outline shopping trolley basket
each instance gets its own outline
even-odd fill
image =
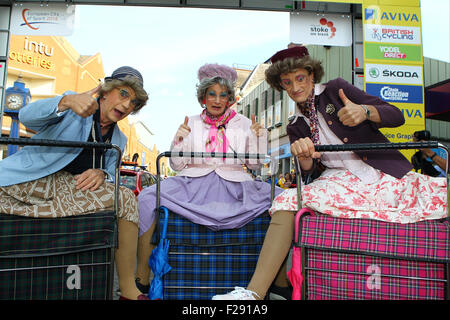
[[[196,224],[173,212],[169,212],[166,237],[170,241],[168,262],[172,269],[163,278],[163,299],[197,299],[206,300],[217,294],[222,294],[233,289],[237,286],[245,287],[253,274],[270,220],[268,213],[263,213],[241,228],[213,231],[202,225]],[[183,157],[220,158],[257,159],[268,161],[270,157],[259,154],[254,154],[190,152],[163,152],[157,158],[157,165],[156,208],[160,208],[160,167],[159,162],[162,157]],[[156,228],[163,228],[164,219],[160,219]],[[157,229],[154,235],[154,242],[160,233]],[[274,184],[272,184],[272,199],[274,192]]]
[[[117,221],[119,169],[121,154],[120,147],[107,143],[25,139],[0,138],[0,144],[6,144],[80,148],[91,148],[114,149],[117,153],[115,176],[115,186],[114,209],[80,216],[73,216],[57,218],[35,218],[0,214],[0,300],[26,300],[37,299],[41,300],[78,299],[88,300],[95,299],[113,299],[114,263],[114,251],[117,246]]]
[[[295,242],[292,261],[291,278],[294,289],[294,299],[425,299],[449,299],[450,231],[448,218],[405,224],[393,223],[370,219],[351,219],[334,217],[302,207],[301,200],[301,186],[298,182],[299,211],[295,220]],[[435,142],[418,142],[416,143],[397,143],[342,145],[327,145],[315,146],[318,152],[367,150],[442,148],[448,153],[447,147]],[[447,174],[447,190],[449,180]]]

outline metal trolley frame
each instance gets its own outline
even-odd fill
[[[315,146],[315,150],[319,152],[357,151],[368,150],[406,149],[439,148],[445,151],[447,158],[446,170],[447,174],[447,195],[449,195],[449,189],[450,175],[448,174],[449,164],[449,152],[447,147],[440,143],[433,141],[428,141],[426,142],[400,143],[378,143],[356,144],[330,145],[319,145]],[[298,230],[297,238],[294,239],[294,246],[301,249],[301,260],[303,279],[301,290],[301,295],[303,299],[308,299],[308,292],[307,273],[311,268],[308,266],[307,255],[308,248],[301,243],[302,217],[296,218],[296,224],[298,224]],[[302,208],[301,185],[301,170],[297,159],[295,157],[295,167],[297,174],[297,184],[298,208],[299,212]],[[446,282],[444,294],[447,300],[450,299],[450,265],[447,261],[444,265],[446,280],[438,279],[435,280],[440,282],[444,281]],[[448,212],[448,218],[450,215]]]
[[[252,267],[256,263],[270,219],[268,216],[262,215],[239,229],[230,229],[218,231],[207,231],[206,227],[192,223],[188,224],[191,232],[195,234],[200,233],[199,237],[212,241],[210,237],[214,237],[214,243],[197,245],[189,242],[189,237],[186,233],[170,245],[169,255],[177,267],[171,271],[170,280],[167,276],[163,277],[164,299],[208,299],[211,294],[232,289],[228,284],[242,282],[242,275],[240,281],[230,274],[224,275],[216,284],[215,276],[210,277],[206,285],[204,277],[209,277],[206,270],[201,269],[199,265],[197,271],[186,271],[183,266],[190,263],[191,259],[200,259],[195,261],[201,264],[200,260],[207,264],[211,263],[219,269],[224,260],[241,265],[240,274],[254,273]],[[213,158],[221,158],[246,160],[251,159],[266,161],[271,158],[264,154],[204,152],[173,152],[167,151],[158,155],[156,162],[157,174],[156,199],[157,221],[154,240],[159,241],[161,224],[159,220],[163,212],[160,202],[160,184],[161,180],[160,161],[161,157]],[[169,228],[178,228],[181,224],[188,223],[183,217],[172,216],[169,220]],[[248,232],[252,233],[251,239],[235,238],[239,233],[240,237]],[[185,282],[183,286],[174,285],[181,281]],[[272,200],[274,192],[274,184],[272,184]],[[179,275],[182,269],[185,275]],[[171,231],[173,237],[175,231]],[[216,245],[215,241],[221,243]],[[195,242],[200,239],[195,238]]]
[[[87,142],[67,141],[35,139],[11,138],[0,138],[0,144],[6,144],[24,146],[41,146],[62,147],[79,148],[102,149],[112,149],[116,151],[117,156],[115,166],[115,180],[114,185],[115,189],[114,198],[113,217],[99,216],[98,219],[107,219],[113,223],[111,226],[111,236],[106,236],[113,238],[111,242],[107,241],[107,243],[102,245],[102,250],[109,250],[109,257],[104,259],[110,260],[105,262],[90,263],[89,265],[107,265],[108,270],[106,277],[107,281],[104,299],[113,300],[114,274],[114,257],[115,251],[118,241],[118,233],[117,216],[119,193],[119,180],[121,159],[122,153],[120,148],[116,145],[108,143]],[[0,272],[33,271],[33,267],[26,266],[19,268],[8,268],[4,270],[0,268]],[[0,258],[11,259],[15,259],[29,257],[27,253],[18,255],[4,256]],[[56,266],[41,266],[35,269],[43,270],[48,269],[47,273],[52,273],[50,269]],[[33,220],[35,222],[30,222],[34,227],[36,224],[36,219],[32,218],[16,216],[20,218]],[[52,219],[56,221],[56,219],[67,219],[65,218],[41,218],[43,222]],[[78,223],[74,220],[65,222],[69,225]],[[51,257],[59,256],[57,254],[49,252],[47,254]],[[19,295],[19,297],[12,297],[19,299],[29,299]],[[76,216],[75,219],[82,219],[86,216]],[[101,214],[101,212],[97,212],[92,215]],[[39,255],[29,258],[32,260]],[[96,232],[95,228],[93,231],[88,232]],[[4,217],[10,215],[3,215]],[[89,250],[89,248],[83,250]],[[108,214],[111,215],[110,211]]]

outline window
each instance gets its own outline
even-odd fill
[[[120,180],[121,178],[120,183],[121,185],[126,187],[132,190],[135,190],[136,188],[136,175],[128,175],[130,176],[121,175]]]
[[[257,98],[253,101],[254,109],[254,113],[256,117],[256,121],[258,121],[259,117],[258,102],[258,98]]]
[[[149,184],[151,185],[156,184],[157,180],[158,179],[154,176],[150,174],[146,173],[147,178],[148,176]]]
[[[263,105],[263,109],[266,110],[268,105],[268,94],[267,90],[263,92],[262,97]]]
[[[148,175],[144,173],[142,174],[141,175],[141,185],[142,189],[144,189],[149,186],[150,186],[150,182],[147,176]]]
[[[269,89],[267,93],[267,106],[272,106],[274,103],[274,91],[273,89]]]

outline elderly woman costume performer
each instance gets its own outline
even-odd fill
[[[398,127],[404,123],[404,118],[400,110],[376,97],[367,94],[340,78],[332,80],[325,84],[319,84],[324,72],[320,62],[311,58],[306,47],[297,46],[277,52],[271,59],[272,64],[266,71],[266,80],[275,89],[279,91],[286,90],[290,98],[296,102],[297,112],[295,119],[286,127],[290,140],[292,154],[298,158],[301,169],[302,179],[307,185],[302,189],[302,201],[303,205],[319,212],[345,218],[369,218],[401,223],[406,223],[429,219],[445,218],[447,209],[446,188],[446,179],[429,177],[410,171],[412,167],[408,160],[397,150],[386,150],[382,152],[361,151],[321,154],[315,151],[314,144],[373,143],[389,142],[378,129],[384,127]],[[231,300],[235,299],[250,300],[263,298],[288,252],[292,242],[294,215],[297,210],[297,189],[288,189],[275,199],[269,211],[276,222],[269,227],[255,272],[247,289],[238,288],[230,293],[214,297],[213,299]]]
[[[113,150],[88,149],[35,146],[26,146],[16,153],[0,161],[0,213],[42,218],[49,217],[58,217],[87,214],[113,208],[114,185],[106,180],[114,182],[115,162],[116,156]],[[65,140],[87,142],[110,142],[124,149],[127,139],[115,123],[138,111],[147,103],[148,96],[143,87],[143,79],[138,70],[125,66],[115,70],[110,77],[105,78],[105,83],[83,93],[67,92],[60,96],[33,102],[20,110],[19,119],[27,127],[37,132],[33,139]],[[138,234],[138,206],[136,197],[128,188],[120,187],[118,218],[119,242],[115,257],[122,299],[149,299],[136,288],[134,272],[136,265]]]
[[[204,225],[213,230],[239,228],[270,208],[271,202],[271,194],[270,185],[261,181],[254,181],[250,175],[243,170],[243,162],[251,171],[260,167],[259,161],[227,158],[192,158],[171,157],[170,162],[173,169],[179,171],[178,175],[165,180],[161,183],[161,205],[195,223]],[[198,70],[197,100],[204,109],[200,115],[187,117],[176,133],[171,147],[171,151],[198,152],[249,153],[267,153],[267,132],[257,123],[235,112],[229,107],[235,102],[234,83],[237,78],[236,71],[228,66],[207,63]],[[142,190],[138,197],[140,209],[140,242],[137,276],[142,285],[147,285],[149,280],[148,258],[151,252],[150,241],[155,225],[154,221],[156,200],[155,186]],[[276,193],[282,192],[277,188]]]

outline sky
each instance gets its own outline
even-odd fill
[[[172,138],[185,117],[199,114],[202,110],[196,99],[197,70],[205,63],[216,63],[251,68],[271,57],[275,52],[286,48],[289,42],[289,12],[279,12],[181,8],[92,6],[84,5],[76,7],[75,29],[73,35],[65,37],[81,55],[92,55],[100,51],[106,75],[110,75],[119,66],[128,65],[138,69],[143,75],[145,88],[149,94],[149,103],[135,116],[130,116],[132,121],[141,121],[154,133],[150,148],[155,144],[160,152],[169,150]],[[450,0],[421,0],[423,52],[425,57],[450,62]]]

